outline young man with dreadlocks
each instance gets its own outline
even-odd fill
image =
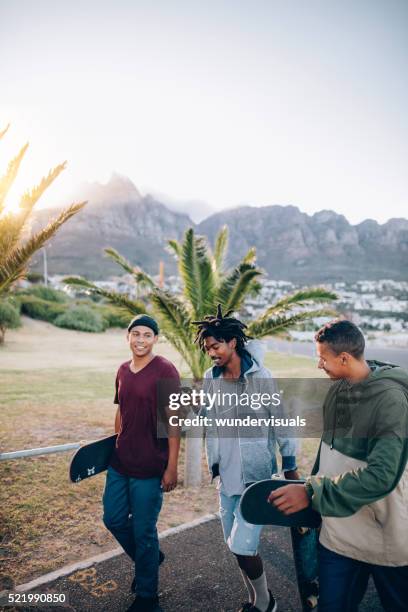
[[[235,428],[234,437],[229,433],[207,431],[206,444],[208,465],[213,477],[220,476],[219,494],[220,498],[220,512],[225,541],[237,560],[250,600],[240,608],[240,612],[276,612],[277,604],[268,586],[261,558],[257,552],[262,526],[254,526],[245,522],[239,510],[241,495],[249,483],[269,478],[278,470],[275,453],[277,441],[282,457],[282,468],[287,479],[298,479],[295,454],[296,446],[293,440],[276,438],[272,428],[261,426],[254,433],[243,432],[241,428]],[[237,396],[244,392],[249,396],[267,383],[268,391],[275,389],[271,373],[262,363],[263,349],[261,342],[251,340],[245,333],[245,324],[230,316],[231,311],[223,315],[219,304],[216,316],[208,316],[202,321],[193,322],[198,326],[196,341],[212,360],[213,366],[205,373],[204,386],[205,393],[213,393],[220,399],[219,389],[226,391],[225,396],[236,395],[229,392],[238,390]],[[231,415],[240,410],[239,401],[235,405],[227,407],[217,404],[213,408],[217,414]]]

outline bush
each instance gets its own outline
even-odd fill
[[[55,319],[66,311],[69,305],[45,300],[32,295],[19,294],[18,299],[21,305],[21,313],[26,315],[34,319],[42,320],[50,323],[54,323]]]
[[[13,329],[18,327],[21,325],[21,321],[19,311],[17,307],[7,300],[0,300],[0,343],[1,345],[4,341],[5,334],[7,329]]]
[[[37,285],[21,292],[25,295],[32,295],[46,301],[58,303],[66,303],[68,300],[68,296],[64,292],[42,285]]]
[[[26,279],[31,283],[42,283],[44,282],[44,278],[43,274],[34,272],[29,272],[28,274],[27,272]]]
[[[129,313],[117,307],[109,305],[102,305],[97,308],[97,312],[100,312],[108,328],[117,328],[126,329],[132,317]]]
[[[64,328],[90,332],[103,332],[106,328],[106,323],[101,314],[87,306],[73,306],[68,309],[62,314],[57,317],[54,322],[56,326]]]

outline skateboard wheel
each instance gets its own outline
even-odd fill
[[[298,527],[298,533],[301,535],[306,535],[310,530],[309,528],[305,527]]]
[[[316,608],[318,604],[318,598],[316,595],[312,595],[307,598],[306,603],[309,608],[312,609]]]

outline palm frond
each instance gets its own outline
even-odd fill
[[[228,245],[228,228],[225,224],[217,234],[215,242],[214,251],[214,259],[215,267],[218,273],[221,273]]]
[[[239,309],[245,298],[252,288],[256,277],[261,275],[261,270],[252,264],[241,261],[227,276],[223,277],[219,285],[217,295],[218,300],[227,310],[231,309],[235,311]]]
[[[321,309],[319,310],[312,310],[300,312],[289,316],[279,316],[267,318],[260,317],[254,321],[250,322],[248,325],[247,333],[252,337],[259,338],[283,332],[288,330],[299,323],[312,320],[315,318],[321,317],[332,316],[336,314],[332,309]]]
[[[67,163],[66,161],[58,165],[49,171],[48,175],[42,178],[39,184],[32,189],[25,192],[22,197],[20,201],[20,209],[30,212],[45,191],[54,181],[66,167]]]
[[[159,289],[155,289],[151,296],[151,300],[164,335],[168,340],[181,355],[189,367],[194,377],[199,378],[202,376],[202,372],[199,368],[197,362],[197,348],[194,344],[194,330],[192,330],[190,314],[185,306],[178,297],[166,291]]]
[[[194,230],[191,228],[186,231],[182,245],[182,250],[179,265],[179,269],[184,285],[184,292],[191,304],[194,313],[199,309],[200,303],[200,295],[198,285],[198,264],[195,249]]]
[[[256,278],[262,274],[258,269],[251,267],[241,272],[235,283],[224,307],[227,310],[239,311],[244,301],[248,294],[250,288]]]
[[[0,180],[0,215],[4,209],[5,205],[5,200],[8,193],[16,177],[22,160],[25,154],[28,147],[28,143],[26,143],[20,150],[18,154],[11,160],[8,166],[7,170],[5,174]]]
[[[172,325],[178,332],[180,336],[190,341],[192,337],[191,328],[191,321],[190,314],[180,298],[165,290],[159,289],[155,289],[151,296],[152,303],[155,307],[160,315],[162,323]]]
[[[243,258],[241,263],[246,264],[255,265],[256,259],[256,249],[255,247],[251,247]]]
[[[19,213],[7,212],[0,217],[0,263],[5,261],[6,256],[8,255],[17,244],[20,238],[21,230],[21,224],[19,220]]]
[[[54,219],[49,222],[47,226],[29,238],[23,245],[15,247],[10,253],[6,254],[5,258],[0,263],[0,294],[7,290],[13,283],[24,276],[26,268],[31,257],[37,251],[52,237],[61,226],[84,207],[87,202],[82,202],[72,205],[64,210]]]
[[[113,304],[128,312],[133,316],[146,312],[146,306],[140,301],[130,299],[127,295],[116,292],[113,292],[97,286],[97,285],[81,277],[67,277],[63,279],[64,283],[71,287],[83,289],[85,292],[103,297]]]
[[[7,245],[1,245],[0,251],[4,249],[10,250],[14,248],[19,242],[26,223],[35,205],[43,193],[66,167],[66,161],[50,171],[48,175],[41,180],[40,184],[24,194],[21,199],[19,209],[17,213],[13,213],[6,219],[7,229]]]
[[[137,283],[148,286],[152,288],[156,288],[156,284],[154,281],[149,275],[139,268],[131,264],[128,260],[118,253],[115,249],[109,247],[104,249],[105,253],[116,263],[121,266],[124,270],[134,276]]]
[[[273,316],[283,315],[286,312],[299,308],[309,307],[315,304],[327,303],[338,299],[337,294],[320,287],[313,288],[306,288],[284,297],[265,310],[260,317],[265,318]]]
[[[205,237],[201,236],[195,236],[193,228],[191,228],[186,231],[182,246],[182,251],[179,263],[179,269],[184,285],[184,293],[192,307],[192,314],[195,319],[200,319],[214,308],[214,292],[215,286],[211,260],[208,246]]]
[[[182,250],[182,246],[179,241],[178,241],[174,239],[170,239],[169,241],[168,239],[168,244],[169,250],[173,252],[176,256],[178,258],[182,257],[181,256]]]
[[[128,260],[118,253],[114,248],[109,247],[104,249],[104,251],[107,255],[127,272],[133,275],[135,271],[134,267]]]
[[[10,126],[10,124],[6,124],[8,125],[2,130],[0,130],[0,139],[2,139],[7,132]]]

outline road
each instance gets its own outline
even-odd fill
[[[245,591],[236,562],[223,541],[221,528],[218,518],[184,531],[170,535],[162,540],[161,547],[167,557],[161,567],[160,586],[160,599],[163,612],[235,612],[245,600]],[[133,599],[129,589],[132,579],[132,566],[130,561],[124,554],[85,569],[79,570],[30,592],[66,593],[70,606],[61,609],[79,612],[123,612],[129,607]],[[260,553],[263,558],[269,585],[278,601],[279,612],[301,612],[297,591],[292,557],[289,532],[286,528],[266,527],[263,533]],[[378,612],[382,610],[375,592],[370,585],[359,612]],[[40,608],[36,611],[49,612],[50,607]]]
[[[408,369],[408,350],[401,348],[375,347],[368,346],[365,351],[367,359],[375,359],[377,360],[395,364]],[[315,347],[314,343],[308,342],[289,341],[274,339],[267,339],[268,350],[285,353],[302,355],[314,358],[316,357]]]

